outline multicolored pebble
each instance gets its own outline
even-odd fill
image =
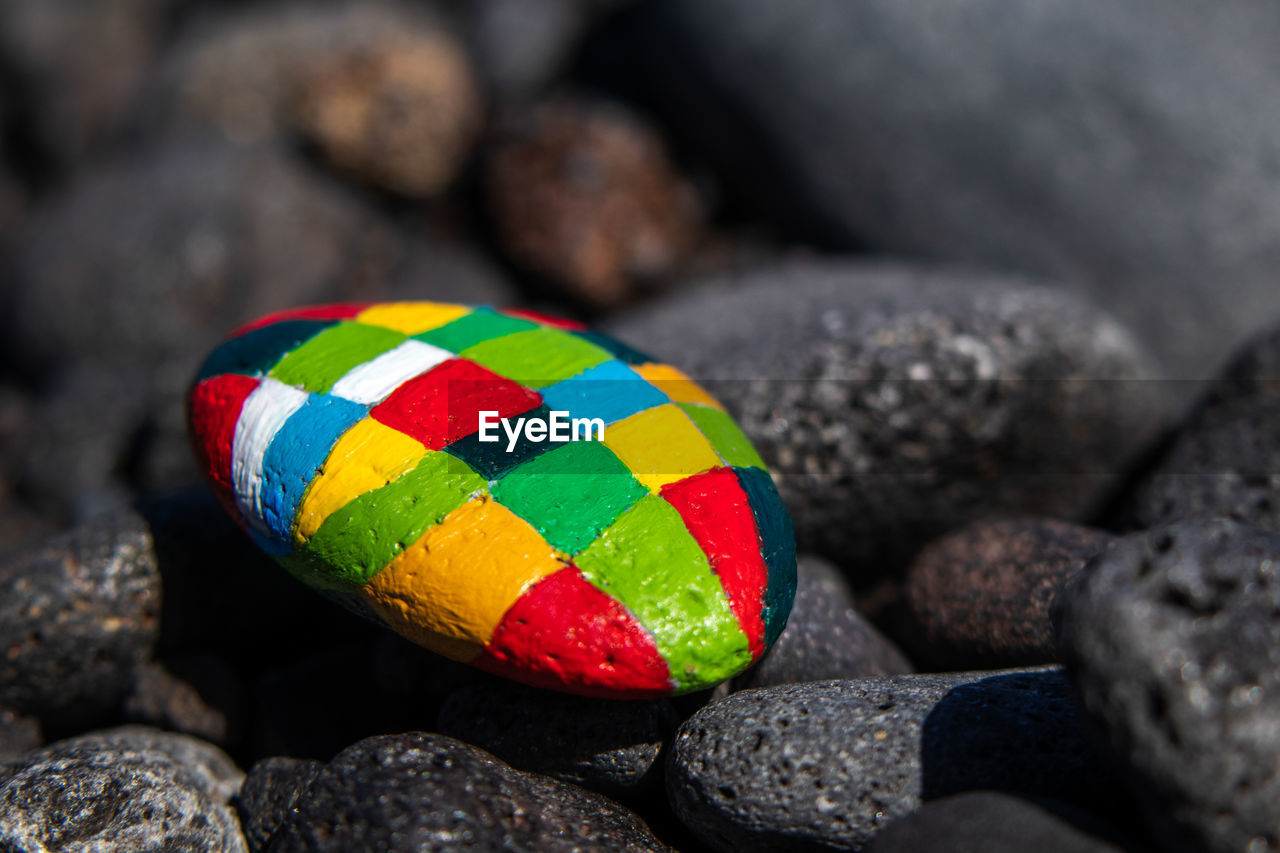
[[[795,549],[790,519],[758,454],[719,404],[687,376],[597,332],[534,313],[428,302],[326,305],[277,313],[237,330],[207,358],[189,395],[189,414],[194,446],[208,479],[228,510],[258,543],[301,581],[442,655],[524,683],[593,696],[636,698],[684,693],[712,686],[748,668],[781,633],[795,594]],[[515,440],[484,411],[510,425],[559,412],[571,419],[598,419],[604,430],[576,431],[576,440],[540,440],[528,429]]]

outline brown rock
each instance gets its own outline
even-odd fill
[[[445,189],[466,162],[481,125],[481,99],[466,57],[456,43],[440,31],[390,37],[376,44],[341,52],[302,77],[294,113],[295,129],[337,167],[383,189],[412,197],[430,197]]]
[[[903,586],[907,625],[901,638],[921,662],[952,669],[981,669],[1049,663],[1058,660],[1049,611],[1059,589],[1084,563],[1106,547],[1112,538],[1102,531],[1045,519],[1009,519],[978,522],[934,542],[918,555],[908,572]]]
[[[218,131],[229,141],[250,145],[288,132],[300,84],[333,63],[365,51],[377,54],[380,46],[440,42],[448,40],[438,22],[419,6],[375,0],[347,0],[322,4],[300,2],[250,6],[191,28],[173,49],[158,72],[146,106],[146,119],[153,131],[174,133]]]
[[[611,103],[564,98],[543,104],[530,115],[516,121],[490,155],[484,169],[489,204],[502,245],[514,262],[579,298],[600,306],[620,303],[674,271],[699,244],[704,214],[693,187],[675,170],[656,132]]]

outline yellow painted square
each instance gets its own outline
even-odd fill
[[[358,422],[339,438],[305,493],[300,506],[295,532],[295,543],[301,545],[316,532],[328,517],[351,501],[368,492],[386,485],[417,465],[427,453],[425,446],[416,440],[371,418],[367,418]]]
[[[422,302],[394,302],[375,305],[362,311],[356,318],[361,323],[380,326],[398,331],[408,335],[412,335],[438,328],[471,312],[472,307],[444,303]]]
[[[640,365],[633,365],[632,369],[664,393],[674,402],[694,403],[711,406],[723,410],[723,406],[717,400],[680,370],[670,365],[658,363],[649,363]]]
[[[655,493],[667,484],[720,465],[720,458],[706,437],[675,404],[665,404],[638,413],[607,427],[604,436],[604,444],[615,453],[645,487]]]
[[[469,502],[450,513],[361,588],[367,602],[396,632],[417,643],[455,660],[469,661],[478,655],[507,611],[534,582],[566,566],[534,527],[503,506],[486,497]]]

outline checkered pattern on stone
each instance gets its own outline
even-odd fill
[[[759,657],[782,629],[794,592],[795,554],[789,518],[754,448],[716,401],[680,371],[579,325],[528,313],[436,302],[324,305],[274,314],[235,332],[206,359],[189,397],[192,435],[207,477],[224,504],[257,543],[300,579],[433,650],[523,682],[591,695],[640,697],[698,690],[734,675]],[[497,411],[500,417],[547,417],[552,410],[605,422],[604,441],[520,442],[509,453],[505,434],[497,444],[478,441],[479,410]]]

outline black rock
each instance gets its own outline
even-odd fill
[[[483,751],[438,734],[409,733],[365,739],[343,751],[319,774],[267,848],[273,853],[300,851],[369,849],[402,850],[462,848],[564,851],[654,851],[667,849],[634,814],[606,799],[564,783],[512,769]]]
[[[1010,7],[996,0],[981,3],[811,0],[781,4],[766,0],[666,0],[639,4],[621,31],[639,45],[638,56],[612,60],[651,84],[674,124],[768,214],[827,244],[1021,270],[1074,282],[1145,335],[1180,375],[1207,378],[1244,333],[1275,321],[1280,305],[1273,269],[1280,250],[1280,199],[1270,192],[1280,163],[1280,101],[1256,96],[1280,84],[1274,34],[1280,26],[1280,8],[1266,0],[1230,0],[1226,4],[1052,0]]]
[[[229,663],[242,678],[290,664],[302,658],[368,641],[378,628],[318,596],[291,577],[253,544],[249,537],[239,529],[205,486],[200,486],[154,497],[142,502],[139,510],[148,522],[164,589],[160,650],[167,660],[194,654],[215,654]],[[315,625],[324,625],[324,631],[316,632]]]
[[[1173,434],[1118,511],[1121,525],[1134,529],[1144,529],[1185,519],[1225,517],[1280,531],[1280,331],[1273,330],[1246,345]]]
[[[1058,805],[1038,803],[995,792],[974,792],[955,795],[927,803],[918,811],[891,824],[878,835],[867,849],[868,853],[1006,853],[1137,853],[1148,848],[1122,832],[1085,813]]]
[[[1060,647],[1086,713],[1125,768],[1152,835],[1168,851],[1280,850],[1280,726],[1280,620],[1280,534],[1225,520],[1182,522],[1125,538],[1090,564],[1063,592],[1056,615]]]
[[[932,666],[948,669],[984,669],[1052,663],[1058,660],[1050,613],[1052,603],[1067,580],[1113,540],[1105,531],[1044,519],[1023,518],[978,522],[930,544],[914,560],[903,583],[906,618],[900,637],[917,659]]]
[[[0,561],[0,647],[7,651],[0,659],[0,704],[17,712],[39,717],[51,729],[86,722],[114,708],[128,689],[134,668],[150,658],[159,634],[160,580],[148,528],[139,516],[131,513],[98,517],[73,530],[11,554]]]
[[[798,560],[796,596],[785,629],[760,662],[732,682],[735,689],[835,679],[847,679],[908,673],[913,671],[911,664],[893,642],[884,636],[856,610],[852,593],[847,582],[832,565],[816,557],[802,555]]]
[[[38,748],[44,743],[39,722],[34,719],[20,716],[7,709],[0,708],[0,759]]]
[[[132,502],[127,474],[150,412],[158,407],[159,400],[146,375],[137,369],[100,363],[81,363],[58,376],[32,406],[29,419],[15,436],[15,486],[28,504],[48,514],[79,521],[109,511],[126,509]],[[179,445],[184,456],[185,479],[191,483],[198,474],[187,441]]]
[[[235,814],[225,803],[242,778],[228,758],[213,747],[187,737],[138,728],[124,728],[58,742],[42,750],[0,763],[0,848],[16,849],[212,850],[239,853],[247,849]]]
[[[213,655],[198,655],[163,663],[151,662],[135,669],[130,690],[122,704],[122,715],[127,721],[192,735],[225,748],[238,742],[243,732],[246,700],[239,677],[225,661]]]
[[[535,772],[613,796],[627,796],[657,788],[661,782],[660,750],[678,726],[679,717],[671,700],[633,701],[624,702],[584,698],[489,680],[462,687],[444,700],[435,730],[481,748],[519,769]]]
[[[321,762],[283,757],[274,757],[261,760],[252,766],[233,802],[247,841],[250,853],[259,853],[267,848],[270,839],[276,830],[293,812],[294,807],[323,768]]]
[[[900,569],[920,545],[971,520],[1001,512],[1031,513],[1073,519],[1094,511],[1162,419],[1160,383],[1136,381],[1153,370],[1126,333],[1104,315],[1069,295],[1008,278],[898,266],[810,262],[774,267],[702,287],[625,316],[610,327],[622,340],[675,364],[722,399],[774,471],[781,494],[794,515],[799,545],[818,551],[863,578]]]
[[[680,727],[667,764],[668,794],[678,815],[689,829],[717,850],[858,850],[886,824],[917,809],[923,801],[963,791],[990,789],[1110,806],[1115,793],[1104,768],[1094,758],[1071,703],[1068,683],[1059,670],[945,675],[909,675],[791,685],[738,692],[699,711]]]

